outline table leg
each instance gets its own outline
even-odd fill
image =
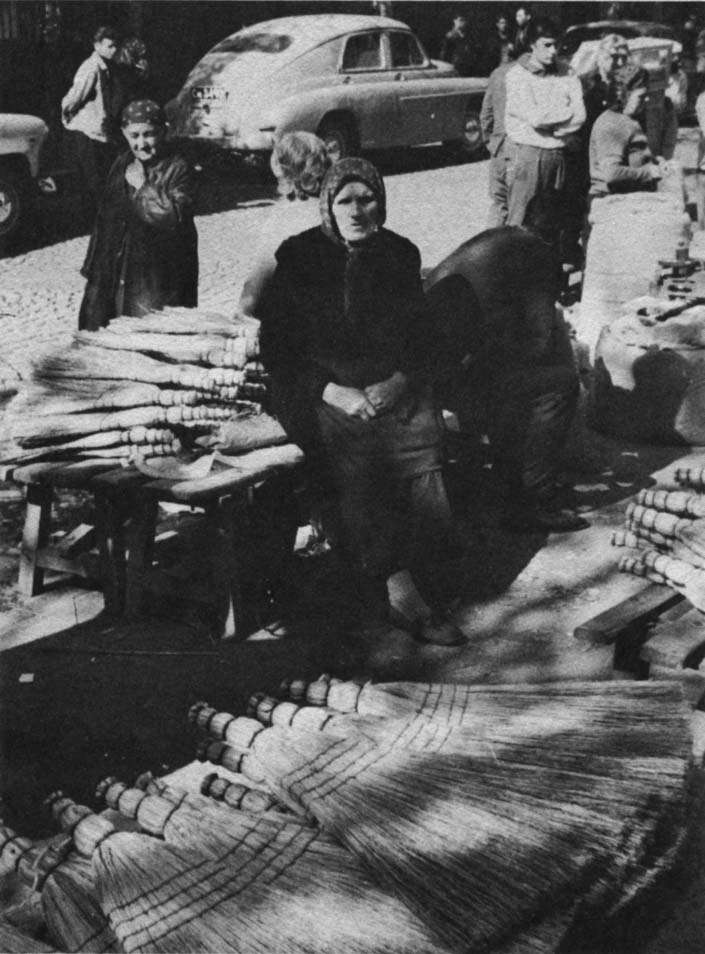
[[[248,506],[245,494],[234,497],[226,497],[207,505],[205,515],[207,539],[213,540],[214,544],[210,552],[211,562],[211,581],[218,606],[216,625],[222,639],[238,638],[243,639],[247,637],[246,616],[242,588],[243,550],[242,543],[247,537]]]
[[[130,502],[131,519],[126,523],[126,545],[128,553],[126,568],[126,598],[125,609],[127,615],[134,618],[148,610],[147,602],[149,577],[154,557],[154,546],[158,508],[158,500],[135,495]]]
[[[27,487],[26,500],[26,510],[20,556],[18,587],[21,594],[27,596],[37,596],[42,590],[44,579],[44,568],[38,564],[38,552],[47,545],[49,537],[52,497],[52,488],[46,485],[29,483]]]
[[[106,612],[119,616],[124,611],[126,580],[126,550],[124,530],[124,511],[109,494],[95,490],[95,524],[101,567],[100,573]]]

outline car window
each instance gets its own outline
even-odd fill
[[[427,60],[416,39],[412,34],[405,32],[392,32],[389,34],[391,58],[391,64],[393,68],[416,66],[423,66]]]
[[[363,70],[378,69],[382,67],[381,33],[367,33],[355,35],[349,38],[345,48],[342,65],[342,70]]]
[[[211,49],[210,53],[235,53],[233,54],[252,52],[271,53],[280,53],[289,47],[293,41],[292,36],[262,32],[263,33],[253,33],[237,34],[227,38]]]
[[[596,28],[590,28],[590,27],[568,31],[559,46],[559,50],[561,54],[570,57],[575,53],[583,42],[599,40],[606,35],[617,31],[609,26],[604,26]],[[639,35],[633,28],[621,28],[617,33],[626,39],[634,38]]]

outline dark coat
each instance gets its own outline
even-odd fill
[[[127,151],[117,159],[110,171],[82,271],[88,282],[79,317],[79,328],[93,330],[104,326],[120,314],[139,315],[168,306],[195,306],[197,302],[198,274],[197,236],[193,218],[193,189],[190,170],[186,160],[176,154],[168,153],[148,169],[146,183],[136,192],[125,182],[125,171],[133,156]]]
[[[277,251],[277,266],[261,310],[262,322],[260,340],[262,359],[271,374],[274,410],[292,439],[306,447],[318,443],[316,411],[327,383],[331,382],[360,389],[388,378],[399,370],[420,386],[425,382],[431,338],[420,277],[420,256],[417,248],[405,238],[383,228],[360,251],[351,253],[342,243],[334,242],[317,227],[286,240]]]

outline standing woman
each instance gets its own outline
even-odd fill
[[[165,120],[161,108],[150,99],[131,102],[124,110],[121,127],[129,149],[116,160],[110,172],[82,271],[87,284],[79,316],[79,329],[96,330],[120,315],[141,315],[168,306],[195,306],[197,302],[198,270],[197,235],[193,219],[193,186],[188,162],[165,144]]]
[[[386,212],[384,183],[373,165],[363,159],[338,160],[324,178],[320,198],[321,224],[285,241],[276,253],[277,267],[260,308],[262,358],[272,377],[272,405],[291,439],[303,446],[315,477],[325,473],[335,494],[336,525],[330,535],[338,541],[355,574],[366,626],[377,627],[390,619],[423,639],[447,646],[464,640],[462,634],[433,603],[430,569],[448,555],[452,520],[441,472],[440,435],[429,386],[431,338],[420,277],[420,255],[413,243],[383,227]],[[428,587],[423,597],[415,584]]]

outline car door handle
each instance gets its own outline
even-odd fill
[[[399,72],[395,74],[394,79],[396,81],[403,81],[404,79],[404,74],[400,72]]]
[[[343,84],[350,84],[351,82],[351,77],[349,74],[342,79]]]

